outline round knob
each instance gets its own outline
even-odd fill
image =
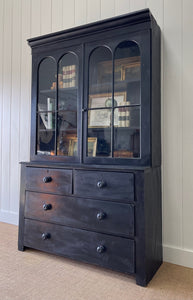
[[[106,184],[105,182],[101,180],[102,181],[98,181],[97,184],[98,189],[99,188],[103,188]]]
[[[43,182],[46,183],[51,182],[52,181],[52,177],[48,176],[46,176],[43,178]]]
[[[43,208],[46,212],[46,210],[51,210],[52,209],[52,205],[50,204],[43,204]]]
[[[105,246],[104,245],[101,245],[97,246],[97,252],[99,253],[103,253],[105,250]]]
[[[42,237],[42,240],[50,239],[51,238],[51,234],[49,233],[43,233],[41,237]]]
[[[106,213],[104,212],[98,212],[97,215],[97,219],[100,220],[104,219],[106,217]]]

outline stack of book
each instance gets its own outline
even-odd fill
[[[63,88],[75,87],[76,85],[76,65],[71,65],[67,66],[63,66],[62,71],[62,76]]]
[[[130,112],[128,107],[122,106],[124,107],[119,107],[118,118],[118,127],[129,127],[130,125]]]

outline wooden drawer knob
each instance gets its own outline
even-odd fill
[[[104,212],[98,212],[97,215],[97,219],[100,220],[104,219],[106,217],[106,213]]]
[[[104,245],[101,245],[97,246],[97,251],[98,253],[102,253],[105,252],[106,249]]]
[[[43,204],[43,208],[45,211],[50,210],[52,209],[52,205],[50,204]]]
[[[42,237],[42,240],[50,239],[51,238],[51,234],[49,233],[43,233],[41,237]]]
[[[97,182],[97,187],[100,188],[101,188],[105,187],[106,183],[102,180]]]
[[[52,177],[49,176],[45,176],[43,179],[44,184],[45,183],[48,183],[52,181]]]

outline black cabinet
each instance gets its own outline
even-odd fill
[[[160,122],[160,30],[148,9],[126,15],[27,40],[32,49],[32,99],[31,132],[31,162],[22,162],[19,238],[19,250],[29,247],[102,266],[115,270],[135,275],[137,283],[144,286],[148,283],[162,262],[161,205],[161,145]]]

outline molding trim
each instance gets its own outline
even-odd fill
[[[4,210],[0,210],[0,222],[3,222],[15,225],[18,225],[19,214],[15,212],[6,211]]]
[[[180,248],[171,246],[169,245],[163,245],[163,259],[166,263],[167,262],[179,265],[186,267],[193,268],[193,250]]]

